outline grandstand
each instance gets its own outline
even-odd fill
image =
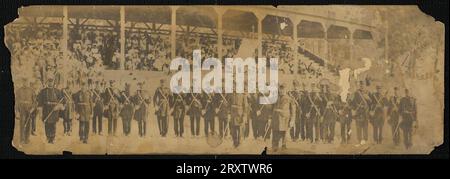
[[[150,73],[164,73],[167,69],[171,59],[180,56],[192,60],[192,49],[202,49],[202,57],[218,57],[222,59],[236,56],[244,39],[257,42],[256,49],[248,49],[257,57],[278,57],[282,75],[293,76],[301,75],[307,84],[325,78],[337,83],[338,70],[355,64],[360,57],[377,58],[376,55],[358,54],[354,49],[361,48],[374,48],[380,37],[376,27],[350,19],[331,17],[326,7],[314,10],[296,11],[295,8],[274,8],[266,6],[258,6],[252,9],[241,6],[123,6],[32,6],[19,9],[20,18],[10,25],[7,30],[7,44],[13,52],[18,48],[25,50],[25,55],[36,55],[36,77],[44,81],[46,70],[56,70],[64,64],[70,64],[75,68],[68,74],[60,74],[65,78],[75,79],[84,76],[95,78],[104,74],[104,70],[119,70],[126,75],[130,71],[138,70]],[[67,59],[71,63],[56,59]],[[32,51],[38,48],[40,52]],[[41,45],[47,47],[42,50]]]

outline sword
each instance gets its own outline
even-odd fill
[[[271,125],[271,124],[272,123],[268,122],[265,127],[264,141],[266,141],[266,138]]]

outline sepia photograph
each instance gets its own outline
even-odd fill
[[[445,25],[424,12],[416,5],[226,5],[32,5],[19,7],[17,18],[4,26],[4,43],[10,53],[10,64],[14,97],[14,118],[0,120],[14,120],[12,147],[28,155],[61,155],[65,150],[77,155],[243,155],[368,155],[429,154],[444,142],[444,121]]]

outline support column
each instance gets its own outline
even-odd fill
[[[389,65],[390,66],[386,69],[389,69],[389,74],[392,75],[393,75],[394,63],[393,63],[389,60],[388,53],[389,48],[388,37],[389,25],[387,21],[385,21],[385,28],[384,37],[385,45],[384,49],[385,53],[384,55],[385,57],[385,64]]]
[[[300,24],[301,19],[297,17],[295,17],[291,19],[293,23],[293,44],[292,42],[293,47],[292,47],[294,51],[294,60],[298,60],[298,29],[297,29],[299,22]]]
[[[266,15],[267,14],[257,13],[256,12],[254,13],[257,18],[258,22],[258,58],[259,58],[263,57],[262,52],[262,22]]]
[[[349,41],[350,45],[350,62],[353,63],[354,55],[354,46],[353,31],[354,33],[353,29],[350,29],[349,27],[350,33],[350,43]]]
[[[328,29],[329,25],[327,24],[325,24],[324,27],[324,37],[325,45],[326,49],[327,57],[326,63],[332,63],[332,65],[336,65],[336,62],[334,61],[332,61],[331,51],[329,43],[328,34]]]
[[[177,30],[176,23],[176,12],[178,8],[178,6],[171,6],[171,34],[170,38],[171,44],[171,57],[173,60],[176,56],[176,28]]]
[[[218,15],[217,26],[218,39],[217,42],[217,51],[218,57],[216,57],[220,60],[222,60],[223,54],[223,18],[222,18],[225,11],[226,10],[222,9],[223,7],[221,8],[215,8],[216,11]]]
[[[67,49],[68,51],[68,10],[67,6],[64,6],[63,9],[63,32],[62,37],[63,35],[61,42],[61,50],[63,53],[63,59],[66,60],[68,55],[66,54],[68,54]]]
[[[122,6],[120,8],[120,69],[124,70],[125,58],[125,8],[126,7]]]

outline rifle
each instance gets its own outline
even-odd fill
[[[223,100],[221,102],[219,105],[220,106],[216,109],[219,110],[220,110],[224,102],[227,104],[228,104],[228,102],[224,96],[223,97],[222,93],[219,93],[219,94]]]
[[[141,95],[142,94],[138,91],[137,93],[140,100],[142,101],[141,104],[144,104],[145,107],[148,107],[147,104],[144,99]]]
[[[264,137],[263,140],[266,141],[267,135],[271,126],[271,122],[269,121],[268,121],[265,127],[265,133],[263,137]]]
[[[30,121],[32,114],[36,109],[37,107],[38,106],[34,105],[33,106],[29,112],[29,114],[26,121],[25,120],[25,125],[26,127],[29,121]]]
[[[321,117],[320,111],[316,105],[312,100],[310,95],[308,95],[308,98],[310,102],[313,107],[312,109],[311,107],[308,113],[307,114],[308,119],[309,117],[309,115],[312,110],[314,108]]]
[[[257,113],[261,111],[265,106],[266,105],[261,105],[261,106],[257,112]],[[268,100],[267,97],[268,96],[263,95],[263,97],[267,100]],[[261,114],[257,115],[259,114],[256,115],[258,116]]]
[[[113,94],[111,90],[113,90],[111,88],[107,88],[108,93],[111,98],[111,100],[108,102],[110,103],[112,99],[113,102],[116,103],[117,103],[117,99],[116,101],[117,95]]]
[[[358,111],[360,107],[364,105],[365,104],[366,105],[368,105],[368,103],[365,99],[363,95],[362,95],[360,91],[357,91],[358,94],[362,100],[358,105],[358,107],[354,110],[357,111]],[[368,110],[367,108],[366,111]],[[363,102],[364,104],[362,104]]]
[[[192,99],[193,99],[191,103],[190,102],[189,107],[195,102],[200,103],[201,104],[200,100],[199,102],[198,100],[194,95],[194,93],[191,93]]]
[[[380,103],[380,98],[382,98],[386,95],[388,91],[386,91],[384,95],[383,95],[379,98],[374,95],[373,96],[374,100],[375,98],[376,105],[374,109],[370,111],[372,113],[369,115],[373,116],[375,111],[374,111],[377,106],[382,106],[381,101]]]
[[[159,89],[158,87],[156,92],[166,101],[163,103],[168,104],[169,102],[169,101],[167,97],[163,94],[160,88]],[[161,102],[161,100],[157,98],[155,98],[154,101],[154,106],[158,108],[156,109],[155,107],[155,112],[156,116],[159,110],[159,106],[155,106],[155,101],[159,103]],[[156,101],[157,100],[159,101]]]
[[[293,100],[297,107],[298,106],[299,107],[300,106],[298,102],[297,103],[298,98],[297,98],[293,95],[291,94],[292,92],[293,91],[287,93],[288,95],[289,96],[295,99]],[[266,96],[266,98],[267,98],[267,97]]]
[[[47,116],[43,121],[45,123],[56,109],[57,106],[61,104],[61,103],[64,98],[61,98],[53,108]]]

